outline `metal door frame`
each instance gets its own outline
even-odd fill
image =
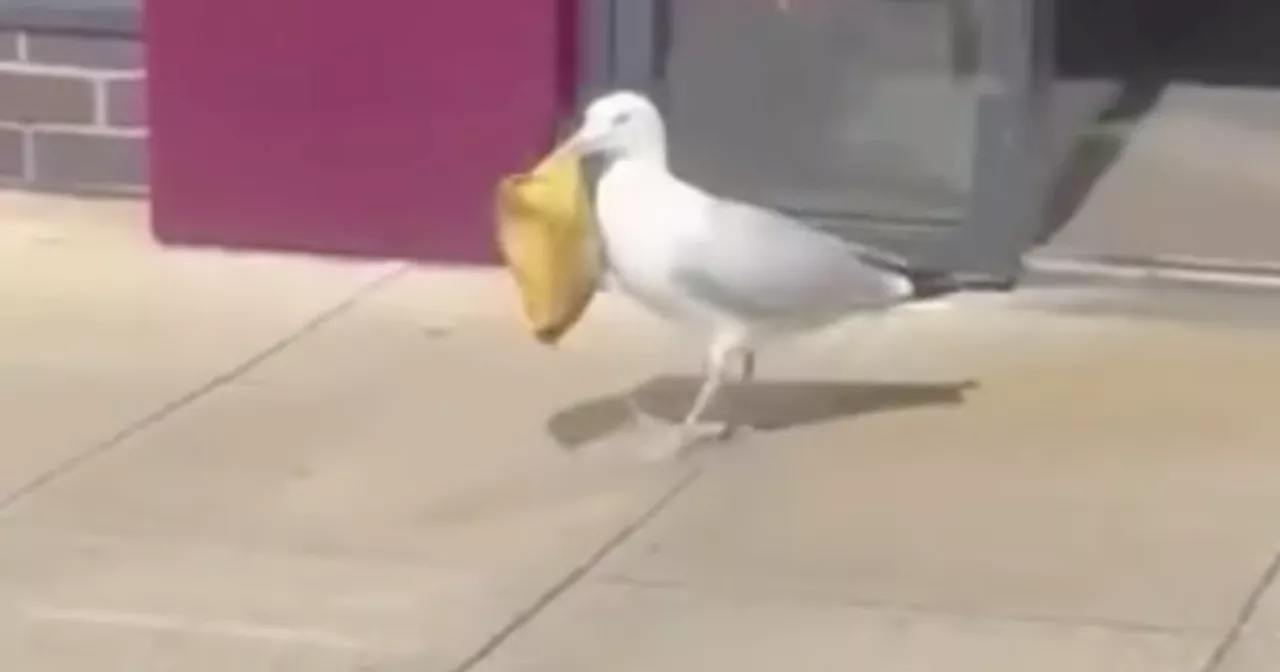
[[[851,236],[874,244],[878,238],[913,236],[928,239],[916,241],[922,265],[998,282],[1016,276],[1022,269],[1021,257],[1034,243],[1044,221],[1051,184],[1048,163],[1047,122],[1053,73],[1052,52],[1052,13],[1054,0],[970,0],[978,21],[976,76],[980,86],[972,163],[973,185],[967,215],[960,225],[923,230],[910,227],[865,226],[858,223],[849,228]],[[645,91],[661,105],[665,99],[665,55],[670,32],[669,3],[676,0],[579,0],[580,26],[578,97],[580,106],[602,91],[624,87]]]

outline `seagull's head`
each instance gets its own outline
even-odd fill
[[[602,96],[589,104],[583,116],[582,124],[567,142],[569,148],[586,155],[602,155],[609,158],[655,159],[665,163],[666,143],[664,124],[661,114],[655,104],[644,95],[631,91],[619,91]]]

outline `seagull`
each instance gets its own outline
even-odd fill
[[[879,311],[960,291],[963,283],[951,274],[916,270],[893,254],[848,241],[782,213],[744,202],[719,197],[674,175],[669,169],[665,120],[653,102],[639,92],[624,90],[604,95],[588,104],[581,124],[563,146],[581,155],[602,158],[603,166],[596,188],[596,215],[611,283],[661,318],[702,331],[709,341],[701,387],[678,429],[671,451],[678,452],[702,440],[727,438],[735,429],[732,422],[705,423],[701,420],[737,364],[739,381],[746,384],[754,378],[756,348],[769,341],[826,327],[859,312]]]

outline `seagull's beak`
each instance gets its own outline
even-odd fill
[[[584,156],[598,153],[604,149],[608,137],[607,133],[601,131],[589,123],[584,123],[560,146],[564,150],[574,152]]]

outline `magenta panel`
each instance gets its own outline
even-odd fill
[[[157,237],[167,243],[289,250],[454,262],[493,261],[489,193],[498,175],[522,168],[548,148],[556,120],[567,111],[574,66],[565,46],[574,44],[572,0],[150,0],[147,13],[153,226]]]

